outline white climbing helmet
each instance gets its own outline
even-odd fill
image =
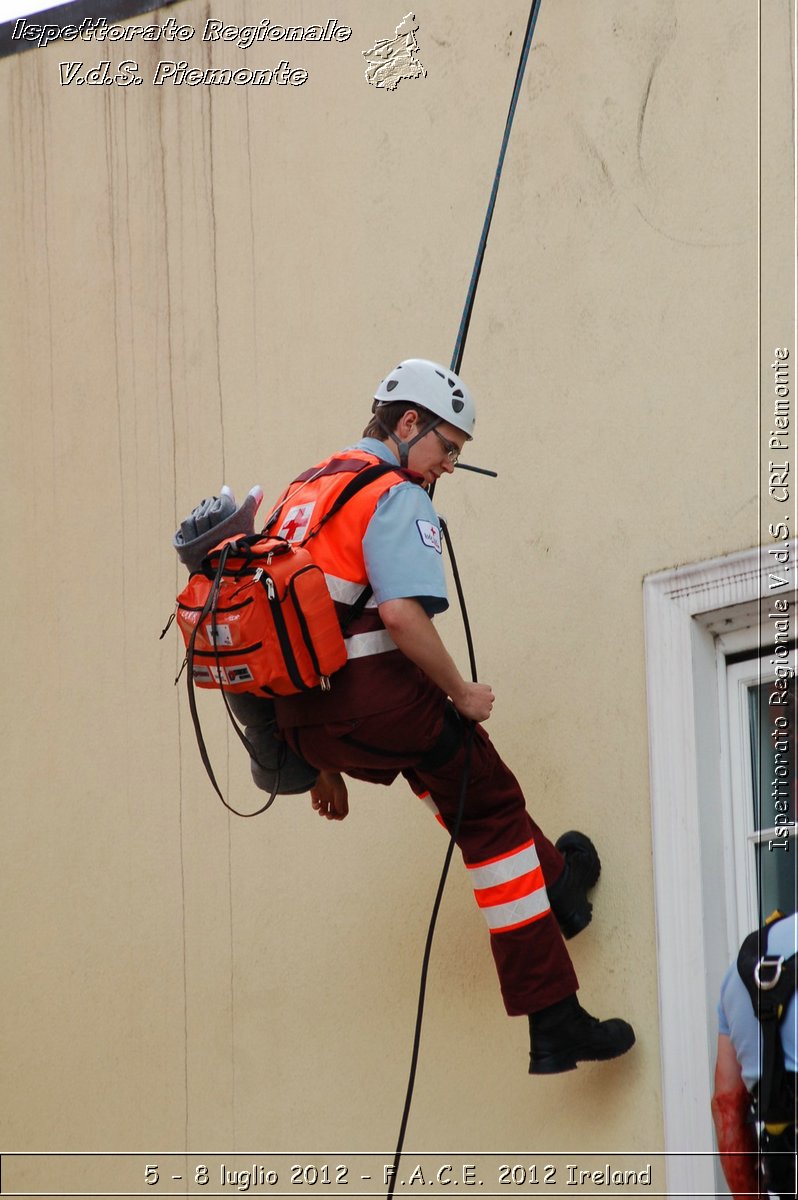
[[[447,368],[430,360],[418,359],[409,359],[403,361],[382,380],[376,391],[372,411],[376,412],[381,405],[400,401],[417,405],[464,432],[468,440],[472,440],[475,421],[475,406],[471,394],[461,379]]]

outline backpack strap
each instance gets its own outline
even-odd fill
[[[316,535],[327,522],[343,508],[346,503],[362,490],[377,479],[392,471],[402,473],[402,469],[394,467],[386,463],[378,463],[359,471],[345,486],[329,510],[307,534],[301,544],[306,545],[309,540]],[[372,585],[368,582],[354,603],[346,620],[342,625],[342,634],[361,615],[373,593]]]
[[[303,546],[316,535],[327,522],[343,508],[346,503],[362,490],[377,479],[389,473],[401,474],[406,480],[406,475],[402,468],[386,463],[381,462],[361,469],[346,485],[326,514],[321,519],[306,535],[302,542]]]
[[[354,496],[377,479],[391,472],[414,483],[420,478],[413,472],[409,472],[396,465],[382,462],[370,465],[359,459],[334,459],[320,472],[305,472],[298,481],[308,481],[324,474],[335,474],[354,471],[353,477],[344,487],[328,511],[312,529],[308,532],[299,544],[306,545],[334,515],[338,513]],[[362,613],[373,592],[371,585],[367,584],[356,600],[347,619],[342,625],[342,632],[345,633],[350,624]],[[280,503],[269,518],[263,530],[263,535],[267,535],[286,503],[287,496]]]
[[[382,475],[393,472],[406,481],[423,484],[423,477],[396,464],[381,462],[370,465],[361,459],[333,458],[322,469],[311,469],[300,475],[293,483],[300,484],[328,475],[344,473],[353,473],[353,478],[344,488],[324,518],[306,535],[301,544],[303,544],[319,530],[321,526],[358,492]],[[266,521],[261,536],[268,534],[280,513],[292,495],[291,491],[292,483],[281,498],[276,507]]]
[[[794,1091],[794,1076],[786,1071],[780,1028],[790,1002],[796,991],[798,955],[787,957],[768,954],[768,942],[771,926],[767,924],[746,937],[738,954],[737,967],[740,978],[747,990],[762,1030],[763,1055],[761,1076],[756,1088],[755,1096],[758,1119],[769,1123],[780,1122],[786,1109],[788,1121],[793,1115],[791,1098]]]

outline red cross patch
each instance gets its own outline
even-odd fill
[[[291,542],[298,542],[303,539],[307,531],[315,505],[315,501],[303,505],[295,506],[289,509],[279,530],[277,536]]]
[[[435,550],[438,554],[442,554],[441,539],[441,535],[438,527],[427,521],[417,519],[416,523],[422,542],[427,546]]]

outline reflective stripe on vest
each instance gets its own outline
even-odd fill
[[[539,919],[551,911],[542,871],[533,840],[499,858],[468,866],[470,880],[478,904],[492,933],[506,932]]]
[[[349,660],[396,650],[396,645],[386,630],[379,630],[371,632],[366,632],[349,636],[344,639],[347,651],[347,656]]]
[[[332,599],[339,603],[352,606],[357,601],[363,590],[364,585],[351,582],[329,573],[325,573],[325,579]],[[372,595],[365,606],[366,609],[378,607],[376,601]],[[312,544],[308,549],[312,549]]]
[[[397,646],[385,629],[381,629],[352,634],[344,637],[348,660],[360,658],[396,650]],[[356,603],[363,590],[363,585],[346,580],[326,572],[325,580],[333,600],[338,604],[350,606]],[[377,603],[372,595],[364,607],[364,613],[370,612],[376,616]]]

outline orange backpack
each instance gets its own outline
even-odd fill
[[[344,634],[323,573],[304,546],[356,493],[387,472],[401,473],[401,469],[385,462],[360,468],[316,525],[296,544],[269,533],[286,501],[281,501],[260,534],[225,539],[208,554],[177,598],[176,619],[186,646],[187,685],[190,709],[202,761],[219,798],[233,813],[217,784],[205,745],[196,704],[194,686],[220,689],[234,730],[255,762],[259,759],[230,710],[225,692],[251,692],[266,698],[289,695],[319,687],[329,689],[331,675],[345,665],[347,656]],[[373,591],[368,583],[350,610],[348,622],[359,616]],[[259,813],[269,806],[279,792],[279,772],[276,787]]]
[[[269,533],[286,501],[281,501],[260,534],[228,538],[213,549],[177,598],[176,618],[186,644],[189,685],[270,696],[289,695],[319,687],[329,688],[329,676],[346,664],[347,655],[341,626],[323,573],[304,546],[357,493],[384,474],[401,470],[385,462],[360,468],[321,519],[295,544]],[[372,592],[367,584],[354,606],[349,621],[359,614]]]
[[[195,686],[271,696],[292,694],[317,687],[329,688],[329,676],[346,664],[347,654],[341,627],[322,570],[316,566],[307,550],[277,537],[253,535],[225,540],[208,555],[201,571],[193,574],[178,597],[176,619],[187,646],[187,664]]]

